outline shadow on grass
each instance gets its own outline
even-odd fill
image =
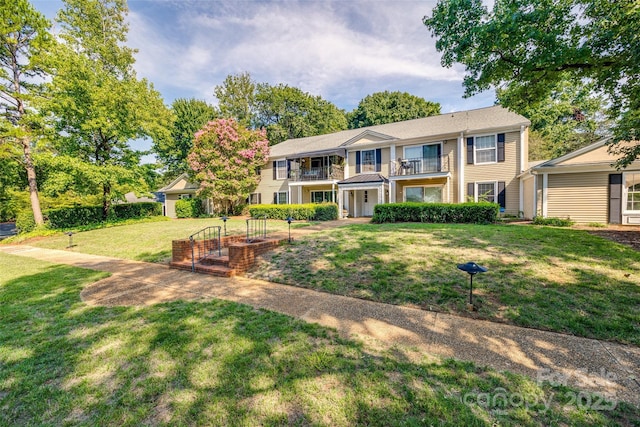
[[[163,250],[155,252],[144,252],[137,255],[133,258],[137,261],[156,263],[168,264],[171,260],[172,254],[171,250]]]
[[[627,408],[621,413],[601,413],[561,407],[563,400],[557,400],[548,411],[540,404],[542,395],[551,396],[554,392],[522,377],[501,374],[463,362],[417,363],[399,355],[374,353],[353,342],[338,338],[332,330],[238,304],[222,302],[176,302],[147,307],[90,307],[78,300],[81,287],[103,276],[99,273],[70,267],[55,266],[5,282],[0,285],[0,406],[0,424],[101,424],[326,425],[404,425],[436,423],[440,425],[486,425],[496,421],[502,424],[566,424],[601,425],[640,417],[637,411]],[[516,405],[462,403],[462,394],[496,390],[523,394],[536,405],[526,409]]]

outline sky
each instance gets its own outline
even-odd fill
[[[401,91],[440,103],[442,113],[478,108],[493,105],[496,94],[491,90],[465,100],[462,85],[464,70],[460,65],[445,69],[440,63],[440,55],[435,48],[435,41],[421,19],[432,12],[436,0],[356,0],[326,1],[304,0],[257,1],[209,0],[129,0],[129,25],[128,46],[138,49],[135,68],[139,77],[147,78],[162,95],[167,105],[177,98],[198,98],[216,105],[213,88],[221,84],[227,75],[248,72],[256,82],[275,85],[281,83],[298,88],[313,95],[318,95],[347,111],[352,111],[365,96],[382,91]],[[63,4],[59,0],[31,0],[35,7],[52,20]]]

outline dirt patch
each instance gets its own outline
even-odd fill
[[[586,230],[591,234],[631,247],[637,251],[640,251],[640,227],[626,228],[628,227],[620,228],[615,228],[611,227],[603,230]]]

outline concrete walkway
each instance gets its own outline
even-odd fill
[[[372,302],[299,288],[239,277],[229,279],[212,277],[169,269],[163,265],[131,261],[59,250],[42,249],[28,246],[0,246],[0,251],[14,255],[109,272],[111,277],[92,284],[82,291],[82,299],[91,305],[144,305],[176,300],[199,300],[215,298],[247,304],[259,308],[264,308],[337,329],[343,337],[364,339],[368,343],[383,348],[393,347],[411,357],[438,356],[472,361],[478,364],[527,375],[535,379],[548,379],[574,387],[600,393],[611,399],[626,401],[640,407],[640,348],[561,334],[517,327],[445,314]]]

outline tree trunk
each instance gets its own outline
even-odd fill
[[[25,167],[27,174],[31,205],[33,213],[35,224],[40,225],[44,224],[44,220],[40,204],[37,186],[37,183],[35,167],[32,160],[30,142],[28,138],[21,138],[20,141],[23,148]]]
[[[110,205],[110,201],[111,185],[107,183],[103,184],[103,209],[102,207],[103,219],[105,221],[107,221],[109,215]]]

